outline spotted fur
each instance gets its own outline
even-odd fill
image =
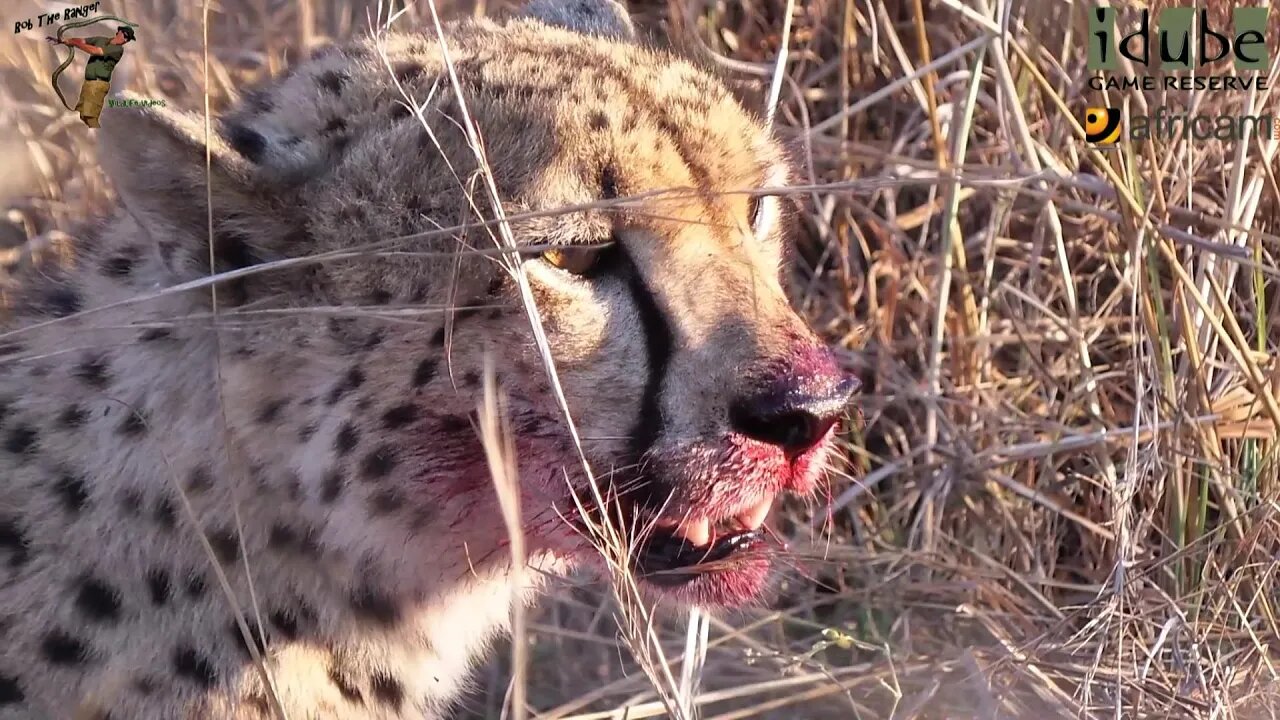
[[[213,124],[206,155],[204,119],[158,109],[117,109],[103,118],[102,159],[119,195],[119,212],[76,234],[70,250],[28,267],[5,292],[0,344],[0,720],[70,717],[272,718],[277,700],[293,718],[432,718],[442,716],[464,685],[468,666],[506,625],[512,601],[531,601],[545,578],[588,563],[591,550],[565,519],[584,480],[511,276],[490,254],[495,232],[475,222],[492,214],[440,42],[428,33],[385,35],[324,53],[253,93]],[[780,281],[779,205],[741,191],[786,181],[781,153],[757,120],[704,69],[637,42],[626,14],[607,0],[537,0],[522,14],[502,22],[468,21],[448,27],[448,55],[518,243],[614,243],[607,266],[595,277],[576,277],[529,254],[524,265],[589,462],[603,479],[612,469],[660,468],[648,494],[671,508],[734,506],[782,471],[780,456],[722,441],[735,399],[780,382],[830,383],[835,364],[787,305]],[[534,572],[513,588],[505,530],[475,423],[487,359],[499,373],[518,456],[522,523]],[[632,206],[549,215],[544,210],[641,195]],[[802,490],[826,446],[789,465]],[[200,284],[211,264],[224,277],[214,292]]]

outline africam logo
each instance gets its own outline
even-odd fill
[[[1086,141],[1099,150],[1114,149],[1122,133],[1122,126],[1127,125],[1127,136],[1132,140],[1158,139],[1162,140],[1179,139],[1237,141],[1255,137],[1261,139],[1280,138],[1280,126],[1270,114],[1248,115],[1217,115],[1170,112],[1163,107],[1156,107],[1148,115],[1130,115],[1129,123],[1123,123],[1121,108],[1089,107],[1081,115]]]
[[[1099,145],[1111,145],[1120,137],[1121,115],[1119,108],[1091,107],[1086,109],[1083,115],[1083,127],[1085,134],[1085,138],[1088,143]]]

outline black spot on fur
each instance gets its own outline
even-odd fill
[[[172,660],[174,672],[179,676],[193,681],[205,689],[211,689],[217,682],[217,675],[215,669],[208,659],[195,649],[187,645],[180,645],[173,651]]]
[[[483,299],[478,299],[457,307],[454,311],[455,321],[478,317],[486,310]]]
[[[298,539],[294,529],[286,525],[277,523],[272,526],[270,531],[268,543],[269,547],[276,550],[284,550],[291,549],[296,543]]]
[[[247,644],[239,623],[235,620],[231,620],[228,629],[233,645],[245,660],[253,658],[253,649],[256,649],[259,655],[265,654],[265,649],[261,626],[251,620],[246,620],[249,632],[249,641],[252,645]]]
[[[402,61],[392,65],[392,72],[395,78],[401,83],[407,83],[412,81],[421,75],[425,69],[422,64],[410,61]]]
[[[284,481],[284,485],[287,490],[289,496],[291,500],[300,501],[303,497],[303,491],[301,479],[295,472],[289,472]]]
[[[81,427],[86,421],[88,417],[88,413],[81,407],[73,404],[68,406],[59,414],[58,421],[59,426],[66,429],[76,429]]]
[[[154,568],[147,572],[146,580],[151,601],[155,606],[162,606],[166,604],[172,595],[172,587],[170,575],[167,571],[161,568]]]
[[[269,621],[280,633],[285,638],[289,640],[296,640],[300,635],[299,625],[297,619],[291,614],[282,610],[277,610],[270,613],[268,617]]]
[[[89,657],[88,647],[79,639],[61,630],[52,630],[45,635],[41,643],[41,653],[46,660],[52,664],[62,666],[71,666],[83,664]]]
[[[351,605],[356,614],[363,619],[385,626],[395,625],[399,619],[399,610],[390,597],[371,587],[367,586],[356,590],[351,599]]]
[[[364,700],[362,694],[348,674],[334,667],[330,667],[328,671],[328,676],[344,699],[355,704],[363,704]]]
[[[29,542],[24,532],[15,522],[0,520],[0,549],[5,549],[10,553],[9,564],[11,568],[19,568],[29,560]]]
[[[4,674],[0,674],[0,706],[8,705],[19,704],[25,701],[25,696],[16,677],[11,676]]]
[[[279,418],[281,411],[287,404],[287,400],[281,399],[273,399],[263,404],[259,409],[256,417],[256,421],[261,424],[272,424]]]
[[[31,454],[37,449],[39,438],[37,431],[31,426],[23,424],[16,426],[9,430],[4,442],[5,449],[11,453],[24,456]]]
[[[601,110],[594,110],[589,113],[587,120],[589,128],[594,131],[600,131],[608,129],[610,125],[608,117]]]
[[[244,98],[243,105],[254,113],[263,114],[271,112],[274,108],[274,102],[269,91],[263,89],[259,89],[247,94]]]
[[[84,575],[78,579],[75,604],[76,608],[90,620],[106,624],[113,624],[119,619],[121,610],[121,597],[118,591],[99,578],[89,575]]]
[[[435,331],[429,341],[429,343],[432,347],[441,348],[445,345],[446,333],[445,328],[441,327]]]
[[[430,157],[432,153],[438,153],[437,143],[438,139],[424,129],[417,134],[417,144],[419,149],[426,155]],[[446,117],[451,117],[446,113]]]
[[[325,503],[333,503],[341,495],[344,485],[343,479],[341,474],[336,468],[328,470],[322,482],[321,493],[321,500]]]
[[[403,702],[404,696],[404,689],[399,681],[387,674],[376,671],[372,676],[370,682],[372,692],[377,700],[398,712]]]
[[[299,429],[298,434],[299,441],[304,443],[310,440],[314,435],[318,428],[315,423],[309,423]]]
[[[165,240],[159,240],[158,245],[161,258],[165,266],[172,269],[175,266],[173,261],[178,249],[178,243]]]
[[[296,548],[302,554],[314,558],[320,556],[322,551],[317,540],[318,532],[313,528],[305,528],[300,532]]]
[[[104,261],[101,267],[102,272],[105,276],[115,278],[124,278],[130,275],[140,255],[140,250],[136,247],[129,247]]]
[[[212,531],[208,535],[208,539],[219,561],[225,564],[234,563],[239,557],[239,542],[236,534],[229,529],[224,528]]]
[[[616,170],[612,164],[607,164],[601,171],[600,181],[602,197],[605,199],[614,199],[618,197],[618,190],[616,176]]]
[[[140,342],[152,342],[169,339],[173,336],[168,328],[149,328],[140,333],[139,338]]]
[[[334,70],[329,70],[318,75],[316,79],[318,85],[327,92],[338,95],[347,79],[346,75]]]
[[[145,676],[141,676],[133,681],[132,686],[138,693],[144,696],[151,696],[159,687],[160,682],[151,677]]]
[[[262,159],[267,147],[266,138],[259,132],[239,123],[227,123],[225,133],[229,145],[240,155],[255,164],[259,163]]]
[[[436,375],[438,364],[438,360],[434,357],[429,357],[423,359],[416,367],[412,379],[412,383],[413,387],[422,387],[431,381]]]
[[[124,514],[135,518],[141,514],[145,500],[140,490],[129,488],[119,490],[119,502],[121,510]]]
[[[62,474],[54,484],[54,489],[64,509],[68,512],[74,514],[78,514],[88,505],[89,495],[88,489],[82,479],[72,474]]]
[[[402,120],[411,116],[412,112],[406,104],[402,102],[393,103],[389,112],[391,119],[394,121]]]
[[[414,535],[420,535],[426,531],[434,523],[438,516],[435,508],[419,505],[413,507],[409,515],[409,525]]]
[[[391,446],[387,444],[382,444],[366,455],[361,463],[361,474],[366,479],[380,479],[386,477],[394,468],[399,463]]]
[[[108,361],[102,355],[93,355],[82,360],[73,372],[76,377],[92,387],[100,390],[106,388],[110,382]]]
[[[374,305],[388,305],[392,299],[392,295],[389,291],[379,288],[372,291],[369,296],[369,302]]]
[[[251,267],[261,262],[261,258],[257,255],[247,237],[237,231],[224,229],[216,234],[215,255],[215,263],[218,271],[226,271]]]
[[[390,429],[398,428],[412,422],[418,418],[419,412],[416,405],[406,403],[389,409],[383,414],[383,423],[385,428]]]
[[[472,425],[470,419],[465,416],[459,415],[445,415],[438,418],[438,423],[441,433],[447,435],[459,433],[465,430],[472,430]]]
[[[71,288],[59,287],[50,291],[45,298],[50,314],[57,318],[65,317],[77,312],[81,309],[82,301],[79,295]]]
[[[193,599],[197,599],[203,596],[207,589],[207,585],[204,576],[196,572],[192,572],[186,579],[185,587],[187,595]]]
[[[213,482],[211,473],[207,465],[201,464],[193,468],[189,473],[186,487],[187,491],[196,494],[202,494],[212,487]]]
[[[175,507],[172,501],[166,496],[162,496],[156,499],[153,509],[153,516],[156,522],[162,527],[171,531],[176,525],[177,515]]]
[[[322,132],[328,134],[345,132],[347,129],[347,124],[345,120],[341,118],[336,117],[329,120],[323,127]]]
[[[341,426],[335,438],[334,449],[340,456],[347,454],[356,447],[359,439],[359,433],[351,423],[347,422]]]
[[[117,429],[119,434],[129,437],[137,437],[145,434],[147,427],[147,421],[143,412],[130,409],[126,409],[126,414]]]
[[[404,497],[393,489],[381,489],[371,495],[368,500],[368,505],[370,513],[375,516],[384,516],[392,514],[399,510],[404,505]]]
[[[270,531],[268,543],[271,549],[281,552],[297,552],[305,555],[316,556],[320,554],[320,549],[315,538],[316,532],[311,528],[298,529],[281,523],[275,523]]]
[[[362,369],[358,366],[353,366],[346,371],[343,377],[331,390],[326,400],[328,405],[334,405],[344,396],[361,386],[365,380],[365,376]]]

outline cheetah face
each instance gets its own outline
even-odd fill
[[[524,267],[545,322],[564,388],[591,467],[606,489],[607,515],[631,537],[631,567],[650,589],[701,605],[736,605],[754,600],[766,586],[775,545],[764,525],[778,495],[813,493],[827,458],[835,428],[856,385],[789,306],[784,291],[785,225],[780,198],[749,192],[753,189],[785,186],[788,171],[778,147],[756,119],[710,77],[679,60],[637,61],[635,47],[593,45],[573,67],[586,87],[613,88],[611,101],[582,107],[560,101],[548,115],[555,151],[518,194],[514,209],[527,214],[595,203],[604,207],[519,221],[513,231],[521,243],[551,247]],[[488,83],[516,82],[499,71],[483,78]]]
[[[809,495],[819,481],[837,422],[856,386],[788,305],[783,289],[785,241],[780,199],[747,192],[754,188],[785,186],[787,171],[778,148],[752,117],[707,77],[674,62],[662,70],[677,79],[664,84],[662,74],[630,85],[615,104],[556,116],[557,157],[534,176],[515,208],[525,214],[603,202],[603,207],[517,222],[514,231],[521,242],[550,248],[524,266],[547,327],[559,372],[591,466],[606,489],[606,515],[631,536],[631,566],[649,589],[700,605],[736,605],[752,601],[765,589],[776,544],[764,525],[776,498],[787,493]],[[595,72],[606,78],[636,64],[615,48]]]
[[[583,18],[532,5],[524,18],[457,25],[447,35],[448,58],[435,37],[388,36],[311,61],[263,95],[251,96],[217,126],[212,167],[216,259],[222,269],[242,268],[268,260],[323,256],[325,261],[240,277],[225,301],[242,308],[362,307],[365,311],[323,321],[301,314],[287,332],[260,330],[243,341],[253,377],[334,390],[316,425],[338,428],[337,449],[355,452],[356,437],[380,437],[372,468],[383,492],[348,513],[351,545],[392,522],[366,509],[389,487],[421,507],[447,508],[458,529],[486,527],[504,533],[485,457],[472,422],[484,367],[496,366],[514,431],[525,533],[531,547],[583,565],[600,557],[581,529],[608,519],[628,539],[630,568],[653,591],[708,607],[752,602],[767,588],[773,546],[765,523],[778,496],[815,492],[837,425],[857,385],[790,307],[783,289],[786,217],[781,199],[757,190],[784,186],[789,175],[780,148],[758,119],[705,70],[635,41],[624,15]],[[152,122],[168,144],[113,137],[122,197],[136,216],[204,238],[204,150],[198,125],[170,119]],[[533,300],[582,450],[604,504],[596,504],[530,326],[525,299]],[[392,408],[359,402],[360,389],[339,393],[357,362],[360,378],[399,401]],[[174,267],[193,272],[208,261],[208,246],[196,243],[190,254],[172,253]],[[177,192],[200,211],[177,217],[154,200]],[[238,388],[247,409],[272,389],[246,379]],[[313,442],[289,460],[295,467],[317,468]],[[393,323],[369,306],[388,306],[407,315]],[[378,551],[405,545],[384,536]],[[508,238],[520,249],[499,259]]]

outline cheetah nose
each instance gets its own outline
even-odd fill
[[[855,376],[845,376],[836,380],[814,378],[778,387],[741,399],[730,407],[730,425],[736,431],[752,439],[778,447],[792,460],[820,443],[840,417],[844,409],[861,384]]]

